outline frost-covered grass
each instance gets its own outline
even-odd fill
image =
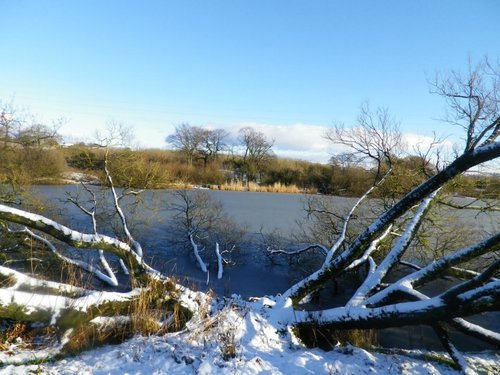
[[[7,364],[22,359],[38,360],[44,358],[38,353],[11,348],[10,354],[2,353],[0,359],[6,366],[0,369],[0,374],[24,374],[28,373],[59,374],[241,374],[416,374],[459,374],[445,362],[431,359],[437,353],[409,352],[405,355],[375,353],[351,346],[339,346],[328,352],[317,349],[308,349],[290,338],[289,334],[277,331],[274,324],[269,322],[258,304],[226,304],[221,311],[188,324],[184,331],[158,336],[137,336],[122,344],[105,346],[51,363],[39,363],[17,366]],[[467,359],[476,370],[483,373],[494,373],[500,363],[500,354],[496,353],[467,354]],[[447,357],[441,352],[438,356]]]

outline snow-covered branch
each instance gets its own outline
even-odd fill
[[[106,153],[106,157],[104,167],[106,175],[113,197],[114,206],[116,211],[120,218],[122,224],[122,228],[134,252],[141,258],[143,257],[143,252],[142,247],[139,242],[135,240],[129,230],[126,217],[120,205],[118,196],[115,189],[112,177],[108,169],[108,158]]]
[[[377,268],[375,272],[369,275],[350,300],[348,304],[360,305],[365,298],[374,290],[379,287],[383,279],[387,274],[399,261],[410,244],[424,217],[429,208],[429,206],[437,194],[438,190],[430,194],[419,206],[410,222],[407,225],[403,233]],[[386,231],[386,234],[390,230],[390,226]]]
[[[189,234],[189,239],[192,246],[194,255],[199,265],[202,272],[207,273],[208,271],[207,266],[200,256],[198,246],[194,240],[193,235],[191,234]]]
[[[483,271],[471,279],[467,281],[457,285],[447,290],[443,295],[443,300],[448,300],[455,299],[459,295],[472,290],[482,285],[491,279],[500,268],[500,259],[494,262]],[[500,280],[496,279],[491,281],[491,282],[500,284]]]
[[[58,250],[50,241],[43,237],[26,228],[20,232],[24,232],[28,234],[34,239],[42,243],[46,246],[58,257],[65,262],[69,263],[86,271],[93,275],[98,279],[104,282],[113,287],[118,286],[118,281],[115,275],[109,266],[106,260],[103,261],[104,256],[102,250],[99,250],[99,255],[103,264],[107,266],[107,268],[105,268],[106,274],[92,264],[84,261],[80,260],[73,259],[63,255]]]
[[[415,288],[439,277],[444,274],[452,267],[497,249],[500,247],[500,233],[499,233],[487,239],[450,254],[444,256],[438,260],[400,279],[383,290],[368,298],[365,303],[369,305],[376,305],[389,298],[393,293],[397,293],[403,285],[410,286]]]
[[[0,288],[0,307],[2,307],[2,319],[11,319],[29,321],[57,325],[63,329],[68,328],[77,321],[79,316],[83,319],[90,309],[100,308],[102,312],[111,307],[109,303],[118,302],[128,302],[138,294],[137,289],[127,293],[122,293],[87,290],[56,282],[38,280],[5,267],[0,267],[0,274],[9,276],[14,279],[15,284],[9,288]],[[8,308],[13,306],[17,308]]]
[[[392,226],[390,226],[381,236],[374,240],[366,250],[362,256],[351,263],[346,269],[346,271],[349,271],[354,269],[364,263],[370,258],[372,253],[377,250],[377,248],[381,241],[383,241],[391,232],[391,230]]]
[[[99,270],[95,271],[93,266],[87,264],[79,265],[80,261],[73,261],[65,256],[65,260],[84,269],[89,272],[94,274],[101,280],[106,282],[112,286],[118,286],[118,282],[116,277],[105,256],[103,250],[99,249],[98,251],[101,264],[108,276],[104,275],[104,279],[101,275],[102,274]],[[85,214],[90,217],[92,224],[93,231],[94,235],[98,235],[97,226],[96,214],[97,202],[95,192],[89,188],[86,184],[82,183],[83,187],[92,198],[93,206],[92,210],[85,208],[77,198],[72,197],[71,196],[69,200],[76,206]],[[123,260],[120,259],[120,260],[123,265]],[[128,274],[128,270],[127,269],[125,273]]]
[[[317,311],[310,311],[290,310],[288,318],[290,324],[296,324],[313,323],[319,325],[329,325],[339,329],[364,328],[381,328],[420,324],[426,324],[431,325],[437,321],[445,321],[457,317],[473,315],[478,313],[497,310],[500,306],[500,282],[491,282],[473,291],[457,295],[460,305],[446,303],[440,295],[424,300],[397,303],[378,307],[369,307],[347,306]]]
[[[374,222],[370,225],[350,244],[346,250],[337,256],[327,257],[328,264],[325,263],[320,269],[305,279],[294,286],[286,293],[292,296],[295,301],[299,301],[309,293],[317,288],[327,280],[335,277],[342,273],[346,267],[356,259],[360,257],[373,240],[383,233],[387,228],[391,224],[427,196],[461,173],[481,163],[500,157],[500,142],[495,142],[475,149],[467,152],[460,156],[444,169],[418,186],[408,193],[392,207],[383,214]]]
[[[446,349],[454,361],[460,369],[465,375],[475,375],[476,373],[470,366],[467,362],[464,357],[451,341],[447,331],[440,322],[433,325],[434,331],[440,340],[442,344]]]
[[[216,252],[218,267],[218,274],[217,278],[220,279],[222,278],[223,272],[223,259],[220,252],[219,248],[219,244],[216,242],[215,252]]]
[[[325,260],[325,264],[329,263],[332,259],[335,254],[342,245],[344,243],[347,232],[347,229],[352,216],[356,210],[367,197],[378,187],[383,184],[383,183],[392,172],[392,169],[389,169],[377,183],[372,186],[358,199],[344,219],[341,231],[337,239],[329,251]]]
[[[369,189],[358,199],[344,219],[341,231],[338,238],[328,252],[321,268],[312,274],[295,284],[282,294],[281,299],[284,304],[288,304],[292,302],[287,300],[292,297],[297,302],[303,299],[308,293],[305,292],[306,289],[314,289],[316,284],[321,282],[320,279],[328,269],[335,255],[344,242],[346,236],[348,225],[354,212],[361,204],[374,190],[376,188],[380,186],[392,172],[392,169],[389,169],[380,180]]]
[[[159,273],[147,265],[142,258],[135,253],[128,244],[117,239],[101,234],[89,234],[80,232],[67,227],[43,216],[0,204],[0,219],[23,225],[32,229],[38,230],[75,248],[82,249],[96,249],[110,252],[127,261],[133,268],[135,272],[144,272],[152,274],[157,274]]]
[[[500,349],[500,333],[489,330],[476,324],[471,323],[461,318],[456,318],[447,322],[456,329],[468,335],[489,343],[496,346]]]

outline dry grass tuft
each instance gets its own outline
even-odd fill
[[[100,345],[120,343],[136,334],[145,335],[159,335],[177,331],[183,328],[191,317],[191,313],[179,304],[175,281],[164,281],[150,280],[147,285],[141,286],[139,295],[128,303],[128,307],[119,306],[111,307],[105,311],[96,311],[96,317],[105,316],[104,322],[81,322],[77,328],[70,334],[70,338],[64,349],[67,354],[76,354],[84,350],[90,349]]]
[[[27,322],[5,320],[1,322],[3,327],[0,331],[0,351],[4,351],[9,352],[20,348],[25,349],[33,349],[40,346],[53,344],[57,339],[57,330],[54,326],[40,327],[31,324]]]
[[[16,277],[12,275],[7,276],[3,275],[0,275],[0,288],[7,288],[11,287],[16,284]]]
[[[210,187],[213,189],[227,191],[239,191],[262,192],[285,193],[303,193],[303,190],[299,189],[296,185],[287,185],[277,182],[271,185],[260,185],[254,182],[245,183],[241,182],[231,182],[229,183],[225,183],[221,185],[214,185]]]
[[[64,354],[75,355],[83,351],[107,344],[118,344],[133,336],[130,321],[127,323],[118,320],[116,324],[99,325],[93,324],[89,324],[83,325],[77,328],[70,334],[70,338],[64,346]]]
[[[171,280],[165,282],[153,280],[151,280],[147,286],[143,287],[138,297],[132,302],[130,310],[130,315],[132,323],[132,328],[134,332],[145,335],[156,334],[161,334],[180,330],[189,318],[187,310],[183,309],[177,301],[177,292],[175,282]]]

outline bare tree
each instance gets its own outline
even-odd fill
[[[38,177],[57,177],[64,165],[64,160],[61,154],[45,152],[49,149],[55,148],[59,143],[59,138],[58,130],[65,120],[61,119],[53,121],[51,125],[39,122],[25,110],[20,110],[11,102],[0,102],[0,200],[12,201],[12,194],[23,190],[32,181]]]
[[[446,100],[449,109],[445,121],[458,126],[465,131],[464,151],[474,150],[477,146],[491,143],[500,133],[500,122],[498,118],[500,99],[500,75],[497,66],[492,65],[488,59],[484,58],[475,65],[469,60],[467,72],[465,73],[453,70],[450,74],[438,74],[431,84],[433,92],[441,96]]]
[[[17,145],[27,148],[32,147],[50,147],[58,144],[60,139],[58,132],[60,128],[64,123],[65,119],[61,118],[54,121],[49,125],[39,122],[25,110],[18,110],[12,102],[4,103],[0,102],[0,140],[3,144],[4,149]]]
[[[357,125],[355,127],[347,129],[343,124],[339,124],[326,132],[325,137],[333,143],[345,146],[351,151],[342,153],[342,159],[359,162],[368,161],[374,163],[377,169],[376,179],[381,178],[382,169],[385,165],[389,169],[392,165],[392,159],[401,153],[402,147],[402,137],[399,127],[399,123],[391,117],[386,108],[378,108],[374,113],[366,101],[362,106]]]
[[[31,147],[37,147],[37,148],[58,146],[60,137],[59,136],[58,131],[64,121],[61,119],[56,123],[51,126],[43,125],[45,124],[35,123],[26,128],[19,131],[16,137],[15,142],[21,145],[26,148]]]
[[[225,150],[227,146],[226,141],[227,137],[229,136],[229,132],[223,129],[202,129],[201,134],[201,141],[197,150],[199,157],[203,160],[204,168],[206,168],[209,162],[217,159],[220,153]]]
[[[18,115],[16,109],[12,103],[4,103],[0,102],[1,107],[0,112],[0,139],[3,144],[3,148],[6,149],[9,145],[15,138],[16,134],[22,126],[22,119]]]
[[[170,144],[173,148],[181,151],[185,155],[187,163],[191,166],[193,163],[194,158],[202,142],[203,136],[202,138],[203,129],[191,125],[187,123],[183,123],[175,127],[175,132],[167,137],[166,140],[167,144]]]
[[[225,141],[229,134],[225,129],[209,129],[192,125],[185,123],[175,126],[175,132],[166,138],[166,142],[176,149],[182,152],[186,157],[188,165],[192,165],[196,158],[200,158],[203,162],[205,169],[210,161],[217,159],[219,153],[225,149],[226,145]]]
[[[268,140],[263,133],[250,127],[244,127],[239,130],[238,135],[238,140],[240,145],[243,149],[243,164],[244,172],[247,176],[248,180],[254,180],[261,169],[264,161],[272,155],[272,147],[274,143],[274,140]]]

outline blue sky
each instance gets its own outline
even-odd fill
[[[429,136],[433,132],[458,137],[459,131],[436,120],[443,115],[444,104],[440,98],[429,94],[427,79],[439,71],[465,68],[469,56],[476,60],[487,54],[492,59],[500,58],[499,1],[225,1],[24,1],[0,0],[2,12],[0,66],[0,100],[7,101],[13,98],[16,105],[29,108],[31,112],[45,120],[62,116],[69,120],[60,132],[78,137],[90,137],[109,120],[121,121],[134,127],[138,143],[144,146],[165,147],[164,138],[181,122],[236,130],[248,123],[276,139],[276,150],[286,155],[325,161],[330,150],[321,138],[322,131],[336,121],[354,124],[361,102],[368,99],[373,106],[388,107],[393,116],[400,120],[403,132]]]

